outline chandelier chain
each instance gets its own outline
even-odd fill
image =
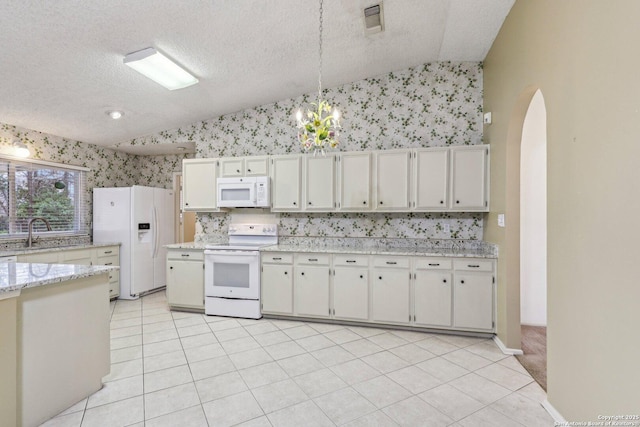
[[[323,0],[319,0],[319,57],[318,90],[318,100],[322,99],[322,44],[323,22]]]

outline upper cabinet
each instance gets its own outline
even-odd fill
[[[300,210],[301,202],[301,155],[282,155],[271,157],[271,182],[272,210],[275,211],[283,210],[288,211],[296,211]]]
[[[488,186],[489,150],[488,145],[478,145],[474,146],[450,147],[451,159],[451,210],[462,211],[488,211]]]
[[[182,209],[185,211],[217,211],[216,185],[217,173],[217,159],[183,159],[182,181],[183,191]]]
[[[220,158],[219,162],[220,166],[220,177],[231,177],[254,176],[268,176],[268,156],[252,156],[250,157],[232,157]]]
[[[375,171],[375,209],[379,211],[400,210],[408,211],[410,207],[409,198],[410,174],[410,162],[411,152],[408,150],[400,151],[381,151],[374,153]]]
[[[430,211],[447,210],[449,207],[448,188],[449,176],[449,149],[445,148],[437,148],[435,149],[419,149],[414,152],[414,166],[413,209],[423,211]]]
[[[336,206],[335,195],[335,174],[336,155],[328,155],[326,156],[304,156],[304,192],[304,201],[303,205],[305,210],[310,211],[329,211],[334,210]]]
[[[338,176],[339,198],[338,209],[345,211],[359,211],[371,209],[371,152],[352,152],[338,155],[338,164],[339,171]]]

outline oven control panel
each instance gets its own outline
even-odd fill
[[[229,224],[228,235],[231,236],[277,236],[277,231],[278,227],[277,224]]]

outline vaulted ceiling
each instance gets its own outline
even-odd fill
[[[317,89],[318,57],[318,0],[149,0],[71,1],[4,0],[0,4],[0,122],[104,146],[110,146],[138,137],[251,107],[313,92]],[[363,8],[380,3],[375,0],[324,0],[323,87],[331,87],[433,61],[483,61],[515,0],[383,0],[384,32],[365,34]],[[188,88],[170,91],[149,80],[123,64],[124,55],[148,47],[155,47],[193,73],[201,82]],[[111,120],[106,113],[114,108],[125,113],[121,120]]]

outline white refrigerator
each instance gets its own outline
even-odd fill
[[[120,299],[137,299],[141,294],[166,286],[166,249],[164,245],[174,243],[174,196],[172,190],[139,186],[116,188],[93,188],[93,243],[121,243],[120,252]]]

